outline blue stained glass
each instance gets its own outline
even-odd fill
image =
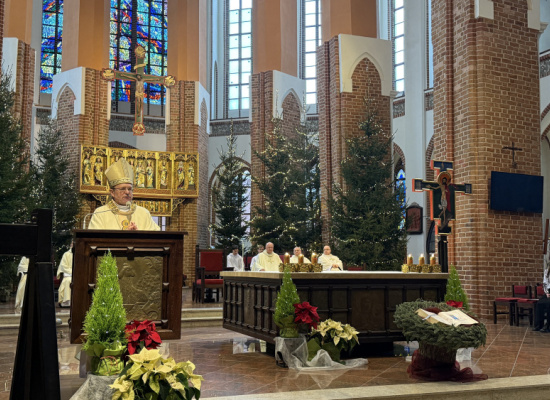
[[[145,39],[149,37],[149,27],[146,25],[138,25],[137,28],[137,36]]]
[[[159,66],[151,66],[150,69],[150,74],[152,75],[156,75],[158,76],[163,75],[163,67]]]
[[[120,33],[126,36],[131,36],[131,25],[129,24],[120,24]]]
[[[60,41],[58,41],[57,46],[58,59],[61,60],[62,48],[62,42]]]
[[[45,38],[43,39],[42,40],[42,51],[48,51],[53,52],[54,45],[54,41],[50,39],[46,38]]]
[[[48,25],[44,25],[42,28],[42,36],[45,37],[55,37],[55,26]]]
[[[162,39],[162,30],[161,28],[157,28],[151,27],[150,33],[150,37],[153,39]]]
[[[147,52],[149,49],[149,43],[147,39],[140,38],[138,35],[137,44],[142,46]]]
[[[44,0],[43,3],[43,12],[49,12],[53,13],[57,12],[56,0]]]
[[[42,52],[41,63],[42,66],[52,66],[54,63],[53,53]]]
[[[147,23],[148,19],[148,14],[145,12],[138,12],[137,16],[137,20],[138,24],[142,25]]]
[[[121,71],[130,72],[132,68],[131,67],[131,63],[127,62],[120,62],[119,65],[119,70]]]
[[[54,13],[44,13],[43,16],[43,25],[50,25],[55,26],[56,20],[56,14]]]
[[[150,23],[151,26],[167,29],[165,28],[167,27],[163,26],[162,20],[160,19],[156,16],[151,16]]]
[[[142,0],[138,0],[137,4],[138,6],[138,12],[149,12],[149,5],[147,1]]]
[[[60,71],[61,66],[62,36],[62,31],[63,17],[62,13],[63,7],[63,0],[51,0],[49,1],[42,1],[42,22],[41,51],[40,88],[41,92],[51,93],[51,82],[55,74]]]
[[[130,60],[130,53],[129,49],[123,49],[119,48],[119,59],[122,60]]]
[[[51,78],[53,77],[53,73],[54,69],[53,67],[43,66],[42,69],[44,78],[45,77]]]
[[[131,48],[131,38],[127,37],[121,37],[120,39],[119,46],[120,48],[129,49]]]
[[[121,10],[120,9],[119,21],[125,23],[131,23],[132,21],[132,14],[131,10],[125,9]]]
[[[116,46],[117,46],[117,39],[116,35],[110,35],[110,51],[112,54],[112,48]]]
[[[53,83],[51,80],[41,79],[40,82],[40,92],[45,93],[52,93],[52,89]]]
[[[150,53],[150,64],[160,66],[162,62],[162,58],[161,55],[153,53]]]
[[[59,27],[62,27],[63,25],[63,15],[61,12],[58,16],[58,21]],[[59,29],[60,31],[62,30],[60,29]]]
[[[163,8],[163,4],[162,2],[158,2],[152,1],[151,4],[151,12],[152,14],[163,15],[164,13],[165,8]]]

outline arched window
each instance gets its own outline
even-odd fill
[[[392,38],[393,48],[394,78],[393,76],[394,84],[394,89],[399,92],[404,92],[404,23],[405,25],[404,16],[404,0],[393,0]]]
[[[403,193],[403,196],[401,204],[402,214],[402,218],[401,227],[405,227],[404,226],[406,219],[406,178],[403,163],[400,159],[396,167],[395,181],[395,185],[397,189],[402,189]]]
[[[140,45],[145,48],[145,73],[160,76],[167,74],[167,0],[111,0],[110,27],[110,68],[121,71],[133,72],[136,62],[134,52],[136,45]],[[113,80],[112,85],[112,97],[115,111],[119,111],[119,102],[131,102],[133,107],[135,86],[131,81]],[[152,113],[152,105],[163,106],[165,102],[165,88],[160,85],[144,83],[145,95],[144,102],[146,106],[144,110],[147,115]],[[162,115],[164,107],[159,107],[158,114]],[[131,112],[127,108],[120,111]]]
[[[226,32],[225,38],[226,42],[225,62],[226,66],[226,93],[227,117],[243,117],[248,116],[250,105],[250,78],[252,71],[252,0],[226,0],[225,20]]]
[[[52,93],[53,76],[61,71],[62,39],[63,13],[63,0],[42,0],[42,22],[41,45],[40,78],[40,93]]]
[[[301,50],[300,59],[301,78],[306,80],[306,104],[312,106],[317,104],[316,54],[317,48],[322,44],[321,21],[321,0],[301,0],[301,21],[300,46]],[[316,107],[311,107],[310,112],[316,112]]]

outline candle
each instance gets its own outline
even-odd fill
[[[286,264],[290,263],[290,257],[289,253],[285,253],[284,258],[284,263]]]
[[[430,258],[430,264],[432,265],[436,265],[435,253],[434,255],[433,252]]]
[[[419,265],[424,265],[425,261],[424,256],[422,253],[419,258]]]
[[[312,253],[311,258],[311,263],[313,264],[317,264],[317,255],[316,253]]]
[[[304,255],[302,254],[301,253],[298,257],[298,264],[301,264],[299,265],[303,264],[304,260]]]
[[[411,254],[409,254],[407,258],[407,265],[409,265],[409,266],[413,264],[413,258]]]

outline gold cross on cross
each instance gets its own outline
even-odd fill
[[[103,69],[100,74],[102,78],[107,81],[120,80],[128,80],[136,82],[135,101],[135,121],[132,130],[134,135],[138,136],[145,134],[145,128],[143,122],[143,107],[145,94],[144,87],[144,83],[155,84],[159,84],[168,88],[174,86],[176,81],[175,77],[170,75],[162,76],[149,75],[144,73],[145,61],[145,49],[140,45],[135,47],[136,64],[134,68],[135,72],[116,71],[111,69]]]

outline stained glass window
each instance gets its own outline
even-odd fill
[[[145,73],[158,76],[167,75],[167,0],[111,0],[110,27],[110,68],[121,71],[133,72],[135,65],[134,49],[137,44],[145,48]],[[112,98],[115,102],[119,101],[132,102],[132,83],[128,81],[115,80],[112,84]],[[145,104],[165,105],[165,88],[161,85],[145,83]]]
[[[40,93],[52,93],[53,76],[58,73],[61,69],[62,39],[63,13],[63,0],[43,0],[42,5],[42,24],[41,47],[40,76]]]
[[[306,80],[306,103],[309,105],[314,105],[317,103],[316,58],[316,48],[322,44],[321,23],[321,0],[302,0],[301,27],[302,27],[301,36],[301,78]]]
[[[229,116],[246,116],[250,106],[250,78],[252,70],[252,0],[226,0],[226,65],[227,83],[226,100]]]

